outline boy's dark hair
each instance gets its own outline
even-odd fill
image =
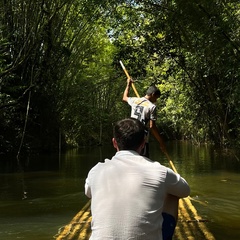
[[[161,94],[159,89],[154,85],[150,86],[146,92],[146,95],[151,96],[149,95],[153,94],[158,97],[160,97]]]
[[[132,118],[127,118],[122,120],[118,121],[114,127],[113,135],[118,145],[119,150],[132,150],[136,151],[143,142],[145,137],[145,127],[139,120]]]

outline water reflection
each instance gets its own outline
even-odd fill
[[[53,239],[59,228],[68,223],[72,218],[88,200],[84,194],[84,182],[88,172],[96,163],[112,156],[116,152],[112,146],[102,146],[104,147],[87,148],[71,150],[60,156],[32,156],[29,160],[24,172],[17,172],[13,173],[12,163],[5,167],[1,161],[0,188],[0,239],[9,240],[20,238],[30,240]],[[240,217],[239,213],[240,207],[240,163],[234,155],[230,155],[226,152],[219,152],[207,146],[200,146],[196,147],[184,142],[167,143],[168,152],[176,168],[189,182],[192,190],[191,195],[193,204],[202,218],[210,220],[207,225],[217,240],[235,239],[239,239],[240,233],[239,227],[240,221]],[[168,166],[168,161],[164,155],[160,152],[157,144],[151,143],[150,148],[151,158]]]

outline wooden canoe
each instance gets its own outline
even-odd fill
[[[200,218],[197,214],[196,210],[193,206],[189,197],[188,198],[180,199],[179,206],[179,213],[178,222],[176,227],[174,236],[174,240],[216,240],[212,234],[207,227],[208,221]],[[53,237],[59,240],[89,240],[91,233],[91,227],[90,229],[91,222],[90,201],[88,201],[84,207],[74,216],[71,222],[59,229],[58,233]]]

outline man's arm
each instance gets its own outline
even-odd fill
[[[183,198],[189,196],[190,192],[190,188],[189,185],[185,179],[178,174],[173,171],[174,170],[168,169],[166,181],[167,185],[167,190],[168,194],[174,195],[175,196],[179,198]]]
[[[85,182],[85,195],[90,198],[92,197],[91,193],[91,189],[89,185],[89,182],[88,177]]]
[[[128,101],[128,97],[130,88],[132,83],[132,80],[131,79],[127,79],[127,85],[124,91],[122,100],[126,102]]]
[[[160,135],[159,131],[156,125],[155,121],[151,120],[150,121],[150,128],[151,132],[156,139],[160,145],[160,147],[164,154],[165,152],[166,154],[166,148],[161,136]]]

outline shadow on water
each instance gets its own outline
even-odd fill
[[[5,240],[22,239],[32,240],[53,239],[53,237],[58,231],[58,229],[70,222],[75,215],[85,204],[88,200],[84,194],[84,183],[88,172],[96,163],[112,156],[115,152],[112,146],[103,146],[101,147],[74,149],[60,156],[48,155],[39,155],[30,157],[24,161],[24,171],[20,173],[14,164],[14,159],[9,159],[5,162],[1,160],[0,167],[0,238]],[[176,168],[181,175],[187,179],[191,187],[191,193],[192,201],[198,212],[201,217],[208,220],[208,226],[217,240],[235,239],[239,239],[240,233],[239,227],[240,221],[240,217],[239,213],[240,207],[240,164],[236,157],[226,152],[220,152],[208,146],[196,146],[183,142],[173,142],[167,144],[168,152]],[[168,161],[164,155],[160,152],[157,144],[151,143],[150,148],[151,158],[156,161],[168,166]]]

